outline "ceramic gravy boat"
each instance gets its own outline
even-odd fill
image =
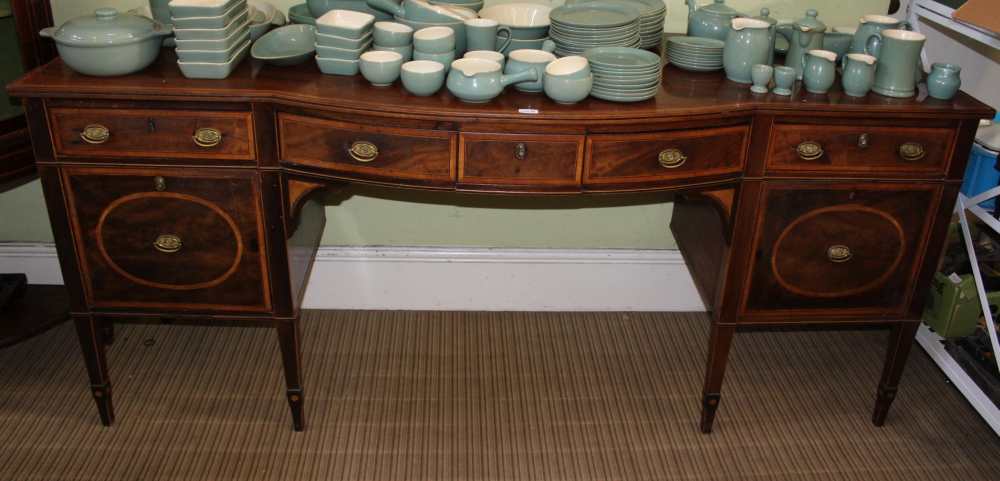
[[[506,86],[519,82],[539,80],[535,69],[529,69],[508,75],[502,74],[500,64],[492,61],[473,58],[464,58],[452,62],[446,83],[448,90],[454,95],[465,102],[478,103],[487,102],[500,94]]]

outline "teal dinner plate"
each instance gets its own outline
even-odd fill
[[[553,9],[550,13],[550,21],[561,25],[588,27],[614,27],[626,25],[637,22],[640,15],[637,9],[623,5],[616,5],[597,2],[586,2],[572,5],[564,5]]]
[[[725,44],[722,40],[701,37],[681,36],[668,37],[668,42],[690,47],[695,48],[723,49]]]
[[[615,102],[627,103],[644,101],[655,97],[656,93],[655,92],[649,95],[636,97],[620,96],[614,94],[594,91],[592,90],[590,95],[595,98]]]
[[[661,10],[665,10],[665,4],[660,0],[658,7],[655,2],[644,2],[636,0],[566,0],[564,5],[572,5],[584,3],[616,5],[622,5],[637,10],[642,18],[649,16],[657,15]]]
[[[683,70],[691,71],[696,72],[709,72],[721,70],[723,67],[722,65],[711,67],[703,67],[680,64],[675,62],[671,62],[671,64]]]
[[[660,56],[648,51],[634,48],[620,47],[598,47],[586,51],[584,55],[593,65],[613,67],[639,68],[660,65]]]

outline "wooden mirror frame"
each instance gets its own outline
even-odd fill
[[[56,57],[56,51],[53,43],[41,40],[37,33],[43,28],[53,25],[51,7],[48,0],[11,0],[11,7],[18,39],[23,67],[27,71],[45,63]],[[24,115],[0,121],[0,187],[17,185],[32,178],[35,173],[34,160]]]

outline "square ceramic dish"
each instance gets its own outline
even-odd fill
[[[371,40],[368,40],[367,42],[357,49],[345,49],[333,47],[327,47],[316,44],[316,50],[317,56],[322,58],[329,59],[354,60],[358,59],[362,53],[368,50],[371,45]]]
[[[236,45],[242,44],[249,36],[249,32],[248,28],[241,28],[235,31],[227,38],[220,40],[176,40],[176,48],[179,50],[227,50]],[[250,24],[243,24],[247,27]]]
[[[248,37],[243,43],[236,44],[227,50],[193,50],[175,49],[179,61],[189,62],[210,63],[226,63],[250,41]]]
[[[318,33],[349,38],[359,38],[370,32],[373,26],[375,19],[373,15],[367,13],[348,10],[344,10],[334,9],[319,17],[316,21]]]
[[[355,49],[360,48],[367,43],[372,40],[372,34],[368,33],[358,38],[349,38],[331,35],[327,35],[316,33],[316,43],[317,47],[332,47],[346,49]]]
[[[245,13],[236,18],[225,27],[218,29],[175,29],[174,32],[176,39],[185,41],[190,40],[224,40],[238,30],[244,27],[249,27],[248,15]]]
[[[245,13],[248,9],[245,1],[236,4],[222,15],[218,16],[202,17],[171,18],[174,28],[181,29],[214,29],[225,28],[234,20]]]
[[[168,5],[171,16],[176,18],[195,17],[212,17],[222,15],[237,3],[245,3],[246,0],[171,0]]]
[[[184,76],[193,79],[223,79],[229,76],[232,72],[246,57],[250,49],[250,42],[246,42],[245,46],[237,52],[229,62],[223,63],[187,62],[178,61],[178,65]]]
[[[359,68],[360,60],[325,59],[317,56],[316,59],[320,71],[325,74],[352,76],[358,74]]]

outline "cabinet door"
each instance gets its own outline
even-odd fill
[[[258,178],[254,172],[230,170],[134,169],[68,168],[63,171],[63,180],[88,302],[96,308],[136,308],[206,311],[265,311],[271,309],[264,250]]]
[[[827,314],[834,317],[845,314],[877,316],[902,315],[909,300],[917,269],[923,259],[925,239],[940,196],[939,186],[866,183],[825,185],[819,186],[803,183],[789,183],[765,186],[758,223],[750,285],[744,300],[744,313],[783,316],[785,320],[794,320],[799,313],[803,321]]]

